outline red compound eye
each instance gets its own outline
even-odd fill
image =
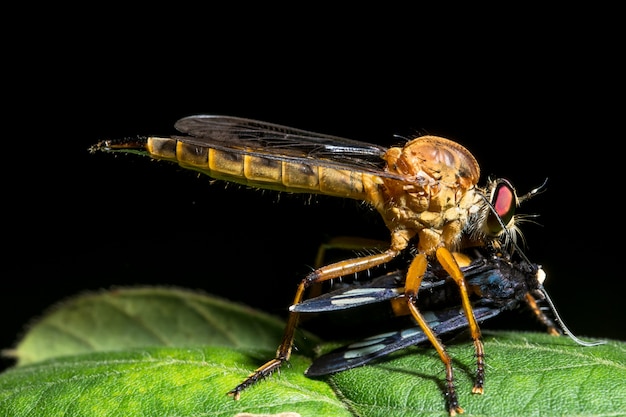
[[[517,204],[517,197],[514,189],[510,183],[503,179],[499,179],[493,188],[491,202],[491,204],[500,219],[500,222],[494,212],[490,211],[487,217],[487,221],[486,223],[488,232],[493,235],[499,235],[502,231],[502,223],[506,226],[510,223],[515,213],[515,209]]]

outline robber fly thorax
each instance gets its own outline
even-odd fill
[[[381,215],[391,233],[391,248],[400,251],[407,247],[409,241],[417,236],[418,251],[432,256],[436,249],[441,246],[454,250],[458,248],[463,231],[468,226],[470,217],[480,210],[480,205],[485,201],[478,196],[476,187],[480,174],[480,169],[478,163],[469,151],[455,142],[437,136],[423,136],[408,142],[403,148],[395,147],[389,149],[382,158],[387,162],[386,171],[407,179],[401,182],[397,178],[381,177],[383,184],[368,193],[369,200]]]

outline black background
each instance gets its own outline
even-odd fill
[[[180,117],[203,113],[242,116],[385,145],[400,143],[393,135],[436,134],[454,139],[469,148],[481,164],[483,183],[487,176],[507,177],[522,194],[548,180],[547,190],[520,208],[521,213],[538,214],[537,224],[523,223],[528,258],[544,266],[549,276],[546,285],[567,324],[579,336],[624,339],[623,265],[617,252],[623,228],[621,153],[623,99],[610,26],[599,32],[574,23],[554,29],[552,19],[468,27],[442,39],[440,26],[397,24],[391,32],[371,22],[345,28],[343,17],[327,24],[236,19],[228,27],[174,25],[168,20],[92,21],[55,26],[8,52],[5,103],[3,230],[3,288],[0,294],[0,316],[3,321],[0,348],[11,348],[28,323],[57,301],[84,291],[123,285],[158,284],[197,288],[283,316],[302,274],[309,270],[319,244],[330,236],[351,235],[386,238],[387,233],[377,216],[350,200],[255,191],[217,183],[173,165],[137,157],[87,153],[87,147],[102,139],[175,133],[172,125]]]

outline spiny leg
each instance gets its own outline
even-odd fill
[[[439,247],[436,252],[436,256],[439,262],[446,271],[454,280],[458,286],[460,291],[462,306],[470,328],[470,333],[474,343],[477,366],[476,377],[472,393],[478,394],[482,394],[484,390],[485,364],[484,357],[484,347],[482,342],[480,329],[474,315],[472,307],[469,300],[469,296],[463,273],[460,269],[454,257],[450,251],[443,247]]]
[[[446,351],[444,346],[432,329],[428,325],[426,321],[415,304],[420,285],[428,265],[426,256],[420,252],[412,261],[407,273],[405,287],[405,298],[411,314],[436,350],[445,366],[446,374],[446,398],[450,415],[453,416],[464,411],[459,405],[454,382],[452,363],[451,359]]]
[[[390,261],[398,255],[399,251],[393,249],[389,249],[381,253],[342,261],[325,266],[317,269],[308,274],[301,282],[298,287],[294,298],[293,305],[298,304],[303,301],[306,289],[312,285],[343,276],[363,271]],[[291,311],[285,329],[282,340],[277,350],[275,358],[267,362],[258,368],[247,377],[243,382],[227,393],[233,396],[235,400],[239,399],[240,395],[243,390],[270,375],[275,371],[279,369],[281,365],[289,360],[293,345],[295,333],[299,319],[299,313]]]
[[[320,245],[315,259],[314,268],[322,268],[326,263],[327,252],[335,250],[346,251],[352,251],[353,256],[358,253],[368,253],[381,252],[385,250],[389,247],[389,242],[367,238],[348,236],[338,236],[332,238],[328,241]],[[307,298],[312,298],[321,294],[323,289],[321,285],[312,285],[308,290]]]
[[[319,246],[314,266],[316,268],[322,267],[326,262],[326,258],[327,252],[333,250],[350,251],[364,253],[368,252],[372,253],[375,251],[380,252],[386,250],[389,246],[389,242],[373,239],[350,236],[336,236]]]

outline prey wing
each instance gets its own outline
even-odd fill
[[[403,296],[404,290],[405,271],[397,270],[375,278],[320,295],[314,298],[308,299],[290,307],[290,311],[302,313],[317,313],[341,310],[389,300]],[[491,272],[498,272],[499,265],[481,257],[475,260],[469,265],[461,268],[466,278],[470,283],[478,279],[482,280]],[[436,273],[430,266],[423,278],[419,291],[424,297],[430,292],[445,285],[447,280],[447,274]]]
[[[417,345],[428,341],[427,337],[418,326],[376,335],[328,353],[315,360],[305,373],[309,376],[320,376],[347,370],[367,363],[373,360],[409,346]],[[439,336],[459,331],[468,327],[468,322],[463,312],[459,307],[438,311],[428,311],[423,314],[431,329]],[[484,306],[480,306],[473,309],[477,321],[481,322],[497,316],[504,309]]]
[[[304,301],[290,307],[290,311],[301,313],[315,313],[336,311],[384,301],[394,299],[403,296],[404,292],[404,271],[395,271],[367,281],[361,284],[355,284],[338,290],[332,291]],[[445,280],[441,279],[431,280],[425,279],[420,288],[420,291],[434,288],[445,284]]]

